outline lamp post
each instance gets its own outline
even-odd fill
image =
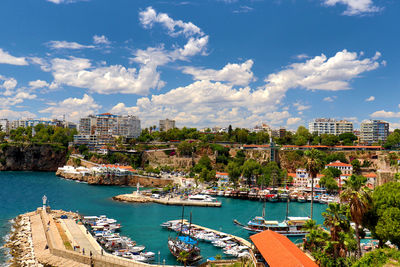
[[[42,206],[44,212],[45,210],[46,212],[46,206],[47,198],[45,194],[42,198],[43,204],[43,208]]]

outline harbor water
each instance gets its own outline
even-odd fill
[[[160,224],[166,221],[181,218],[182,207],[176,206],[168,206],[152,203],[124,203],[113,201],[110,197],[131,192],[137,188],[113,186],[96,186],[58,178],[54,173],[34,172],[0,172],[0,235],[3,237],[7,235],[10,229],[10,220],[20,214],[34,210],[41,205],[43,195],[47,196],[49,204],[52,209],[62,209],[68,211],[77,211],[84,215],[106,215],[117,220],[122,225],[121,235],[128,236],[138,244],[146,246],[146,250],[156,252],[155,262],[165,263],[171,265],[178,264],[170,253],[167,246],[168,235],[175,237],[176,234],[160,227]],[[193,223],[249,239],[248,232],[242,229],[233,223],[234,218],[243,224],[255,216],[262,214],[263,203],[258,201],[242,200],[221,197],[217,200],[222,201],[222,208],[204,207],[185,207],[185,218],[188,219],[191,211]],[[266,219],[271,220],[284,220],[286,213],[286,202],[266,203]],[[309,203],[302,203],[292,202],[289,208],[289,216],[309,216]],[[219,254],[223,255],[223,250],[213,247],[210,243],[200,243],[203,259]],[[314,207],[314,216],[319,224],[323,221],[321,213],[325,210],[326,205],[316,203]],[[2,248],[0,256],[0,266],[5,265],[6,258]],[[290,239],[297,243],[301,241],[300,237]],[[2,238],[0,246],[4,243]]]

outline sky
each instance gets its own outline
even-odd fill
[[[294,129],[320,117],[351,120],[357,129],[362,121],[368,119],[381,119],[390,122],[391,129],[400,128],[400,0],[203,0],[191,1],[157,0],[1,0],[0,5],[0,109],[0,118],[16,119],[25,118],[54,118],[77,122],[84,116],[106,112],[139,116],[143,127],[157,125],[160,119],[175,119],[177,127],[251,127],[265,123],[275,128],[284,127]]]

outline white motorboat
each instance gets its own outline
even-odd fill
[[[216,201],[216,198],[214,198],[208,195],[202,195],[198,194],[196,195],[192,195],[188,197],[188,200],[190,201],[194,201],[211,202]]]

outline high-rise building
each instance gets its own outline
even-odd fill
[[[104,114],[92,115],[80,119],[79,130],[80,135],[89,135],[104,136],[108,135],[121,136],[129,138],[135,138],[139,136],[141,132],[141,126],[139,118],[135,116],[129,115],[115,115],[108,113],[102,113]]]
[[[10,127],[8,119],[0,119],[0,131],[6,132],[8,135],[9,131],[9,125]]]
[[[364,121],[361,123],[360,136],[360,143],[365,144],[370,144],[374,143],[385,142],[387,139],[388,134],[389,136],[389,123],[384,121],[378,120],[370,120],[368,121]]]
[[[160,120],[159,123],[159,127],[160,131],[167,131],[171,129],[175,128],[175,120],[169,120],[168,118],[164,120]]]
[[[338,120],[327,118],[319,118],[315,119],[309,123],[309,132],[312,133],[316,132],[319,134],[317,135],[326,134],[340,135],[340,134],[349,132],[353,132],[353,123],[345,120]]]

